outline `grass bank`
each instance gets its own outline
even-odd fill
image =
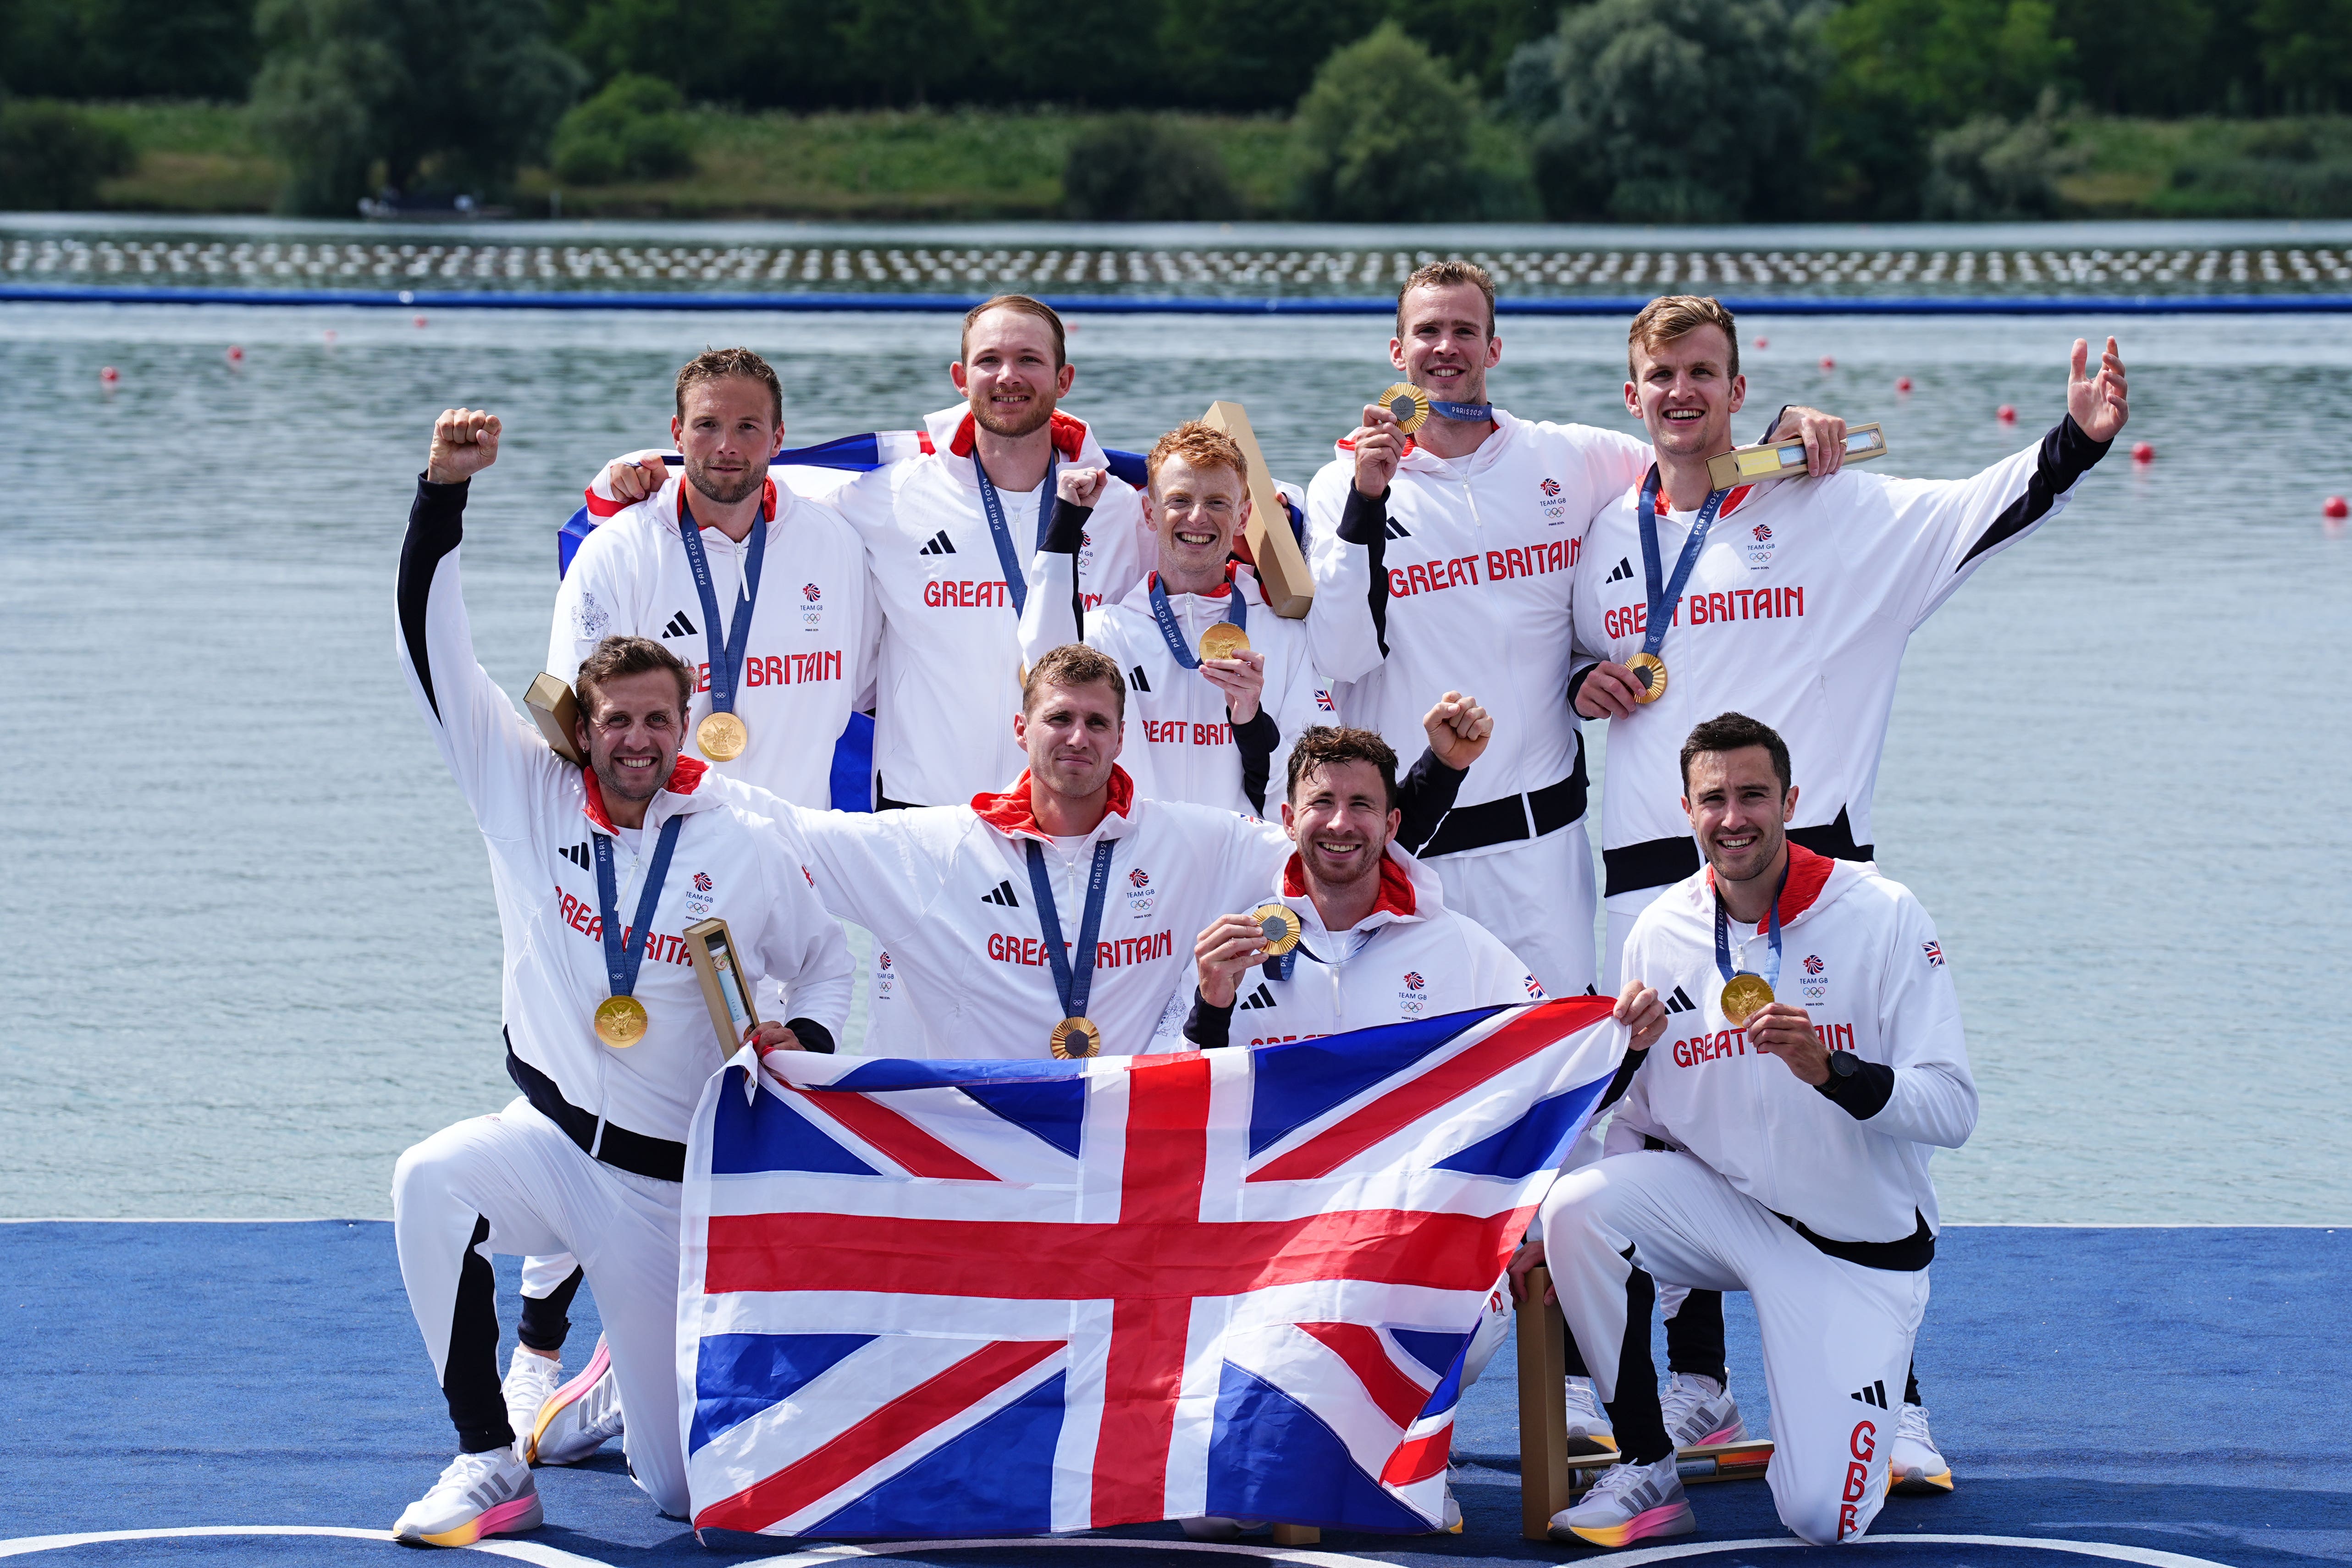
[[[695,173],[680,179],[597,186],[559,185],[544,169],[525,172],[516,199],[518,213],[536,216],[559,200],[564,216],[669,218],[778,217],[940,220],[1042,218],[1061,216],[1063,171],[1071,143],[1100,121],[1097,116],[1051,110],[745,114],[705,108],[689,111],[698,149]],[[2336,217],[2352,216],[2352,115],[2251,121],[2199,119],[2167,121],[2070,115],[2056,125],[2067,170],[2056,181],[2070,217]],[[100,186],[100,205],[112,210],[176,213],[268,212],[283,174],[276,159],[251,136],[240,106],[201,103],[124,103],[85,106],[129,138],[139,160],[132,171]],[[1298,180],[1289,122],[1276,117],[1185,116],[1219,150],[1250,217],[1282,217]]]

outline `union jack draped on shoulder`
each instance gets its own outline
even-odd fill
[[[741,1054],[710,1082],[695,1121],[687,1174],[681,1345],[696,1384],[688,1441],[695,1526],[782,1535],[976,1537],[1066,1531],[1213,1513],[1400,1533],[1438,1524],[1464,1350],[1519,1234],[1622,1057],[1608,998],[1580,997],[1461,1014],[1264,1049],[1059,1061],[928,1061],[773,1053],[757,1075]]]

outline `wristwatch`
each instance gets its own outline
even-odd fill
[[[1833,1050],[1829,1053],[1828,1069],[1833,1079],[1841,1081],[1853,1079],[1857,1073],[1860,1063],[1857,1056],[1853,1052]]]

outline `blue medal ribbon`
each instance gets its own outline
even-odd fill
[[[1160,632],[1171,654],[1181,668],[1190,670],[1198,669],[1202,662],[1194,650],[1187,647],[1180,630],[1169,596],[1160,577],[1154,574],[1150,587],[1150,600]],[[1227,619],[1246,632],[1246,603],[1237,584],[1231,584]]]
[[[1024,840],[1031,883],[1048,960],[1065,1017],[1085,1017],[1097,954],[1097,947],[1115,841],[1107,838],[1097,843],[1090,869],[1075,959],[1064,949],[1063,931],[1042,846],[1033,838]]]
[[[1429,405],[1433,414],[1450,420],[1472,423],[1487,422],[1492,419],[1492,405],[1449,402],[1432,398]]]
[[[1644,566],[1647,602],[1643,651],[1654,658],[1658,654],[1680,597],[1729,489],[1712,491],[1699,510],[1670,577],[1661,587],[1661,555],[1656,529],[1656,503],[1661,483],[1659,469],[1653,464],[1641,488],[1638,505],[1638,525]]]
[[[1290,980],[1295,970],[1297,959],[1302,954],[1316,963],[1330,966],[1334,961],[1322,959],[1307,946],[1303,938],[1288,953],[1267,958],[1260,967],[1268,979],[1285,982]],[[1385,925],[1373,930],[1350,957],[1360,954],[1381,932],[1390,927]]]
[[[1002,499],[981,461],[976,443],[971,457],[984,510],[1016,616],[1024,611],[1026,592],[1025,573],[1012,537]],[[1051,456],[1040,492],[1035,537],[1031,550],[1041,548],[1057,489],[1058,456]]]
[[[1785,862],[1782,875],[1776,889],[1769,915],[1769,968],[1761,976],[1777,994],[1780,967],[1782,943],[1779,905],[1788,879],[1789,865]],[[1718,888],[1717,891],[1715,933],[1717,963],[1723,980],[1727,984],[1739,973],[1732,968],[1728,940],[1728,916]]]
[[[737,680],[744,659],[763,562],[769,521],[762,508],[751,533],[743,584],[731,621],[722,634],[719,604],[706,551],[682,489],[679,500],[679,531],[705,616],[705,631],[709,658],[709,688],[713,712],[733,712]]]
[[[646,950],[650,924],[658,904],[683,817],[674,815],[661,827],[640,897],[635,920],[625,942],[617,918],[617,888],[612,838],[604,833],[592,833],[598,888],[602,941],[605,957],[611,995],[631,995]]]

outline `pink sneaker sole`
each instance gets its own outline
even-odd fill
[[[487,1535],[534,1528],[544,1521],[539,1500],[535,1492],[496,1506],[455,1530],[420,1538],[434,1546],[457,1547],[471,1545]]]
[[[1570,1534],[1590,1543],[1606,1547],[1621,1547],[1644,1539],[1691,1533],[1696,1530],[1695,1520],[1686,1500],[1645,1510],[1622,1525],[1612,1527],[1569,1527]]]
[[[526,1463],[536,1464],[539,1441],[551,1422],[562,1410],[582,1398],[607,1371],[610,1365],[609,1349],[600,1337],[594,1354],[583,1371],[551,1394],[539,1412],[524,1452]]]

